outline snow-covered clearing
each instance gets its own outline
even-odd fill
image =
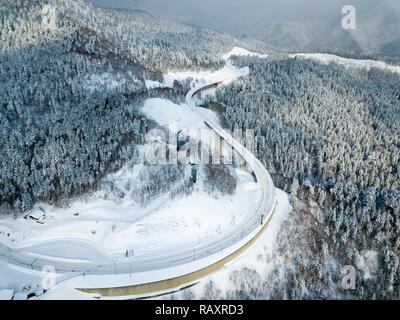
[[[168,100],[159,98],[153,98],[146,101],[142,110],[146,115],[148,117],[156,121],[161,127],[168,127],[172,130],[193,129],[203,129],[207,128],[203,120],[193,113],[186,104],[177,105]],[[207,117],[219,123],[218,117],[214,112],[208,109],[201,108],[201,112]]]
[[[202,71],[200,72],[192,71],[174,72],[164,75],[164,79],[163,83],[161,83],[156,81],[146,80],[146,88],[168,87],[172,88],[175,80],[180,81],[190,78],[194,79],[192,85],[197,84],[209,83],[215,81],[220,81],[221,79],[225,79],[224,83],[228,83],[239,77],[243,76],[247,76],[249,74],[249,70],[247,67],[240,69],[236,67],[231,63],[230,58],[235,55],[242,56],[254,56],[262,58],[266,58],[269,56],[266,54],[260,54],[249,51],[243,48],[238,47],[234,47],[231,51],[223,55],[222,59],[226,60],[226,64],[224,68],[216,71]]]
[[[192,77],[196,85],[203,84],[220,81],[221,79],[225,79],[224,83],[227,83],[236,79],[241,76],[246,76],[250,73],[248,67],[240,69],[236,67],[228,60],[224,68],[214,72],[210,71],[200,71],[202,72],[189,71],[173,73],[169,73],[164,76],[164,80],[163,87],[173,87],[174,80],[181,81]]]
[[[162,84],[160,82],[151,80],[146,80],[145,83],[145,85],[147,89],[160,88],[162,87]]]
[[[282,224],[287,218],[289,213],[292,209],[289,203],[289,195],[281,190],[277,189],[277,205],[276,210],[267,228],[251,247],[247,249],[244,253],[229,263],[222,269],[202,279],[199,284],[191,288],[197,300],[204,295],[204,285],[210,281],[213,281],[218,289],[225,293],[230,289],[234,289],[232,281],[229,279],[232,272],[241,270],[243,268],[248,268],[257,271],[263,279],[266,279],[266,275],[271,271],[277,262],[271,259],[274,253],[276,240]],[[162,296],[156,299],[167,299],[171,298],[171,294],[166,296]],[[172,298],[183,298],[178,294],[174,294]]]
[[[261,54],[253,52],[250,51],[240,47],[234,47],[231,51],[223,55],[222,58],[226,60],[230,59],[233,56],[250,56],[262,58],[267,58],[268,56],[268,54]]]
[[[226,79],[225,84],[241,76],[245,76],[249,74],[249,69],[247,68],[239,69],[236,67],[228,60],[224,68],[214,72],[212,71],[200,71],[202,72],[191,71],[175,72],[164,75],[164,79],[163,83],[155,81],[149,80],[146,81],[146,86],[148,89],[153,88],[172,88],[175,80],[178,81],[182,81],[192,77],[193,81],[193,85],[205,84],[214,81],[220,81],[220,79]]]
[[[292,58],[296,58],[311,59],[318,61],[323,64],[336,63],[344,66],[348,68],[352,67],[355,68],[364,68],[369,71],[372,68],[376,68],[397,73],[400,73],[400,66],[393,66],[381,61],[371,60],[364,60],[344,58],[342,57],[330,54],[319,54],[317,53],[313,54],[301,53],[297,53],[299,54],[294,54],[288,55]]]
[[[217,288],[224,292],[232,288],[233,284],[230,279],[231,272],[240,270],[245,267],[254,269],[262,275],[268,274],[276,262],[271,259],[275,249],[275,241],[282,224],[286,219],[291,209],[288,199],[288,195],[281,190],[277,190],[277,205],[274,215],[267,228],[251,247],[247,249],[244,253],[228,264],[222,269],[215,273],[200,280],[199,284],[191,288],[195,294],[197,298],[202,297],[205,284],[211,280],[215,283]],[[115,277],[116,276],[97,276],[90,280],[88,276],[84,277],[80,276],[60,282],[56,287],[44,295],[39,297],[42,299],[115,299],[111,298],[102,297],[97,294],[86,294],[74,289],[84,282],[93,282],[97,287],[101,287],[110,283],[110,281],[116,286],[132,281],[128,274],[125,279]],[[9,264],[0,262],[0,283],[5,283],[8,288],[18,287],[20,288],[28,283],[33,287],[40,282],[43,275],[39,272],[17,267]],[[24,299],[25,295],[20,293],[14,298],[19,299]],[[171,295],[158,297],[157,299],[169,299]],[[184,297],[178,294],[172,296],[177,299]]]

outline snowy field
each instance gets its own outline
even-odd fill
[[[41,205],[46,218],[42,219],[43,224],[31,220],[6,218],[1,220],[0,229],[1,241],[10,247],[23,249],[34,257],[47,256],[57,257],[66,261],[74,260],[85,261],[100,261],[111,257],[123,258],[127,249],[133,250],[135,257],[148,254],[153,255],[169,250],[196,246],[200,242],[208,241],[230,230],[253,210],[258,198],[258,187],[252,176],[244,172],[237,170],[238,176],[238,187],[235,194],[221,198],[214,198],[204,192],[198,191],[187,197],[183,197],[174,201],[169,201],[161,196],[142,212],[144,208],[132,206],[128,198],[120,203],[99,198],[94,195],[85,201],[79,200],[74,202],[70,208],[64,209]]]
[[[277,206],[273,218],[265,231],[256,242],[241,255],[217,272],[200,280],[198,284],[191,289],[199,298],[203,293],[204,285],[211,279],[221,291],[228,290],[232,284],[229,278],[232,272],[247,267],[254,269],[262,275],[268,273],[275,263],[271,258],[275,249],[275,241],[283,223],[286,219],[291,209],[288,199],[288,195],[281,190],[277,190]],[[19,267],[0,261],[0,299],[9,299],[14,295],[14,299],[25,299],[26,295],[23,291],[15,294],[14,289],[21,290],[21,288],[29,286],[33,288],[40,285],[43,278],[43,273]],[[89,294],[83,293],[74,289],[84,280],[81,276],[70,279],[66,278],[60,279],[58,285],[40,298],[41,299],[106,299],[106,297],[102,297],[97,294]],[[98,276],[94,279],[100,287],[102,286],[103,276]],[[172,295],[168,295],[157,298],[160,299],[169,299]],[[172,297],[177,298],[182,298],[182,296],[174,294]]]
[[[288,215],[292,208],[289,203],[289,195],[281,190],[277,189],[277,206],[274,215],[267,228],[251,247],[250,247],[242,254],[227,264],[220,270],[204,278],[195,286],[190,289],[194,294],[194,299],[200,299],[204,294],[204,287],[208,282],[212,281],[219,290],[224,294],[230,289],[234,289],[233,284],[230,278],[233,272],[242,270],[244,267],[250,270],[254,270],[260,274],[263,279],[266,279],[268,274],[272,271],[274,266],[277,262],[272,259],[276,249],[275,244],[283,222],[287,219]],[[170,294],[155,299],[176,299],[185,298],[185,292]]]
[[[249,72],[248,68],[239,69],[233,65],[228,59],[225,66],[225,67],[221,69],[214,72],[212,71],[203,71],[199,72],[193,71],[175,72],[164,75],[164,79],[163,83],[155,81],[147,80],[146,82],[146,86],[148,89],[157,87],[161,88],[166,87],[172,88],[175,80],[180,81],[190,78],[192,78],[196,85],[208,83],[214,81],[218,81],[221,79],[226,79],[226,83],[235,79],[241,76],[246,76]]]
[[[169,73],[164,75],[164,79],[163,83],[158,82],[150,80],[146,81],[146,88],[163,87],[173,87],[174,80],[181,81],[189,78],[193,78],[193,85],[203,84],[221,80],[221,79],[225,79],[224,84],[228,83],[236,79],[241,76],[246,76],[249,74],[249,70],[247,67],[240,69],[236,67],[231,63],[230,58],[235,55],[240,56],[253,56],[267,59],[268,55],[258,54],[239,47],[234,47],[231,51],[223,55],[222,57],[226,62],[225,67],[219,70],[215,71],[203,71],[199,72],[193,71],[179,72]]]
[[[191,129],[195,130],[200,129],[206,129],[207,127],[204,123],[204,121],[194,114],[186,104],[177,105],[166,99],[154,98],[147,100],[144,105],[143,110],[146,116],[156,121],[160,126],[169,128],[174,131],[174,130]],[[218,117],[214,112],[208,109],[201,108],[201,112],[208,118],[218,123],[219,122]]]

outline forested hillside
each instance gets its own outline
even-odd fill
[[[273,175],[276,186],[290,192],[293,206],[303,218],[291,221],[297,225],[287,225],[302,241],[285,241],[280,244],[290,250],[285,252],[298,255],[294,261],[294,269],[287,268],[287,279],[285,296],[290,298],[323,298],[337,286],[327,269],[332,259],[341,265],[357,265],[359,259],[369,252],[377,253],[377,269],[370,279],[360,272],[363,283],[352,291],[336,291],[336,295],[344,295],[360,298],[399,298],[400,271],[399,267],[400,233],[400,173],[399,169],[400,141],[400,76],[396,74],[375,69],[369,71],[344,68],[335,64],[323,65],[308,60],[296,59],[273,60],[241,57],[235,60],[239,66],[250,66],[250,78],[218,89],[214,101],[222,106],[222,117],[231,129],[254,129],[256,134],[256,155]],[[321,212],[317,220],[306,218],[313,211]],[[300,291],[303,283],[309,291]]]
[[[400,28],[400,2],[396,0],[331,0],[327,1],[311,0],[216,0],[205,0],[198,2],[183,0],[132,0],[126,1],[90,0],[93,4],[123,7],[140,8],[155,14],[178,21],[206,27],[233,35],[240,38],[255,38],[263,41],[280,51],[289,53],[302,52],[329,53],[358,59],[364,58],[383,60],[400,66],[399,51],[400,40],[398,32]],[[341,23],[346,14],[342,14],[342,8],[348,5],[355,7],[356,28],[352,30],[344,29]]]
[[[233,62],[239,67],[250,67],[250,75],[216,90],[215,96],[207,98],[220,113],[221,121],[231,129],[255,129],[255,154],[272,174],[276,186],[289,192],[293,209],[277,242],[276,272],[267,279],[262,279],[251,269],[231,279],[249,281],[248,289],[228,293],[225,298],[363,298],[400,298],[400,75],[377,69],[365,70],[348,68],[334,64],[325,65],[309,60],[287,58],[285,54],[276,54],[267,59],[252,57],[234,57]],[[99,189],[102,178],[121,168],[138,153],[138,145],[145,143],[145,134],[155,123],[146,118],[140,107],[148,97],[165,97],[177,103],[184,102],[192,79],[174,83],[172,87],[146,87],[147,79],[163,83],[163,74],[173,71],[217,70],[226,64],[222,56],[237,45],[262,54],[270,50],[266,44],[248,39],[240,40],[208,30],[166,21],[141,11],[102,9],[94,7],[82,0],[1,0],[0,5],[0,207],[0,215],[25,213],[39,201],[59,205],[65,199]],[[193,179],[190,170],[183,171],[180,166],[146,166],[138,174],[138,179],[122,187],[111,185],[103,190],[116,199],[129,195],[134,203],[144,207],[162,193],[173,198],[193,192]],[[340,51],[350,55],[379,54],[387,60],[398,63],[397,40],[390,37],[368,49],[353,48],[353,44],[366,39],[367,32],[351,39],[337,50],[330,47],[330,39],[342,39],[334,34],[321,43],[327,51]],[[227,166],[202,167],[203,190],[215,196],[233,194],[237,186],[237,177]],[[358,266],[359,285],[353,290],[343,290],[339,284],[340,268],[346,265]],[[288,33],[284,28],[266,36],[273,45],[284,40],[270,37]],[[313,51],[320,38],[309,37],[308,49]],[[379,22],[396,15],[382,9]],[[373,30],[379,35],[382,26]]]
[[[208,68],[219,68],[225,63],[220,56],[239,42],[230,37],[206,30],[182,25],[154,18],[143,12],[98,9],[83,1],[31,0],[8,0],[0,2],[0,144],[3,151],[0,156],[0,213],[18,213],[29,210],[36,201],[56,203],[65,197],[83,193],[96,187],[102,176],[121,167],[133,155],[137,143],[142,143],[150,122],[140,112],[142,101],[149,96],[167,96],[171,99],[183,98],[185,88],[179,88],[146,90],[145,80],[149,79],[162,81],[162,73],[174,70]]]

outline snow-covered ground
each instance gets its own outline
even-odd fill
[[[201,297],[204,289],[204,284],[211,280],[215,283],[218,288],[223,291],[231,289],[232,283],[230,280],[230,276],[233,271],[246,267],[254,269],[262,275],[268,273],[275,263],[271,258],[275,249],[275,241],[283,223],[286,219],[291,209],[288,199],[288,195],[281,190],[277,190],[277,205],[274,215],[267,228],[251,247],[234,260],[227,264],[224,268],[213,274],[201,279],[199,283],[191,289],[196,295],[196,297]],[[30,286],[34,288],[41,283],[44,274],[39,272],[19,267],[0,261],[0,284],[6,288],[21,288],[24,286]],[[97,294],[89,294],[83,293],[74,289],[87,280],[85,277],[79,276],[74,278],[61,281],[56,287],[40,297],[40,299],[108,299]],[[2,290],[0,286],[0,298],[7,299],[13,294],[13,290]],[[92,280],[100,287],[102,286],[103,276],[97,276]],[[26,298],[26,294],[20,292],[13,298],[18,299],[22,299]],[[111,276],[105,276],[111,278],[115,285],[118,285],[120,281],[125,281]],[[164,299],[171,296],[167,295],[157,299]],[[174,298],[183,298],[178,295],[174,295]],[[126,280],[129,280],[129,274]]]
[[[268,56],[268,54],[261,54],[253,52],[250,51],[240,47],[234,47],[231,51],[223,55],[222,58],[226,60],[230,59],[233,56],[250,56],[262,58],[267,58]]]
[[[270,258],[273,256],[275,249],[275,245],[277,237],[283,223],[287,218],[289,213],[292,209],[289,203],[289,195],[281,190],[277,189],[277,206],[274,215],[267,228],[251,247],[246,250],[245,252],[229,263],[222,269],[204,278],[195,286],[191,288],[197,299],[201,298],[204,293],[204,286],[208,281],[213,281],[218,289],[224,294],[230,289],[234,289],[230,277],[233,271],[237,271],[246,268],[257,271],[261,275],[263,279],[267,279],[266,275],[273,269],[275,263],[277,262]],[[166,295],[155,299],[166,299],[171,298],[171,295]],[[183,298],[178,294],[174,294],[172,298]]]
[[[146,88],[149,89],[158,88],[162,87],[162,84],[160,82],[151,80],[146,80],[145,83]]]
[[[161,126],[170,128],[171,130],[194,129],[203,129],[207,128],[203,120],[193,113],[186,104],[177,105],[168,100],[159,98],[153,98],[147,100],[144,105],[143,109],[142,109],[146,116],[156,121]],[[208,109],[201,108],[201,112],[207,117],[219,123],[218,117],[214,112]]]
[[[249,74],[249,69],[247,68],[239,69],[236,67],[228,60],[224,68],[214,72],[210,71],[204,71],[198,72],[192,71],[169,73],[164,76],[164,83],[161,85],[164,87],[173,87],[174,80],[181,81],[190,78],[194,80],[197,85],[205,83],[209,83],[213,81],[218,81],[221,79],[225,79],[225,84],[241,76],[245,76]]]
[[[109,91],[117,90],[122,87],[129,90],[134,90],[139,89],[144,87],[143,82],[135,78],[134,74],[130,72],[124,74],[112,72],[104,72],[102,73],[92,73],[87,75],[83,75],[76,78],[69,82],[74,88],[78,88],[82,87],[86,90],[93,92],[96,90],[102,90],[106,89]]]
[[[369,70],[372,68],[376,68],[393,72],[400,74],[400,66],[393,66],[381,61],[371,60],[364,60],[344,58],[342,57],[330,54],[321,54],[317,53],[313,54],[302,53],[293,54],[289,55],[291,58],[295,58],[312,59],[318,61],[323,64],[336,63],[344,66],[348,68],[350,67],[357,68],[363,68]]]
[[[219,70],[215,71],[203,71],[199,72],[193,71],[175,72],[164,75],[164,79],[163,83],[158,82],[150,80],[146,81],[146,88],[168,87],[172,88],[175,80],[180,81],[190,78],[192,78],[194,82],[193,85],[196,84],[209,83],[213,81],[218,81],[221,79],[225,79],[224,84],[228,83],[233,80],[241,76],[246,76],[249,74],[249,70],[246,66],[246,68],[239,69],[231,63],[230,58],[235,55],[242,56],[254,56],[262,58],[266,58],[269,56],[266,54],[260,54],[249,51],[243,48],[238,47],[234,47],[231,51],[223,55],[222,57],[226,62],[225,67]]]

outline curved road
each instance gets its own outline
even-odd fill
[[[151,255],[112,260],[105,251],[92,242],[78,239],[57,239],[47,241],[39,246],[54,245],[58,242],[66,248],[70,246],[78,246],[99,258],[97,262],[87,261],[76,261],[28,253],[34,247],[12,248],[0,243],[0,256],[11,263],[31,268],[37,270],[42,270],[43,266],[52,265],[58,273],[92,274],[96,275],[115,274],[126,274],[158,270],[179,266],[194,261],[193,248],[174,253],[166,253],[155,257]],[[253,170],[257,180],[261,187],[261,197],[256,211],[249,215],[248,219],[242,219],[232,233],[224,235],[214,241],[206,242],[196,249],[196,261],[220,252],[225,249],[230,248],[244,238],[250,235],[261,226],[260,222],[263,216],[265,224],[273,213],[274,197],[274,186],[270,175],[266,169],[256,157],[231,136],[216,123],[204,116],[195,105],[192,98],[199,92],[205,90],[217,83],[207,85],[192,89],[187,95],[186,102],[193,112],[203,119],[205,123],[227,142],[243,157]]]

